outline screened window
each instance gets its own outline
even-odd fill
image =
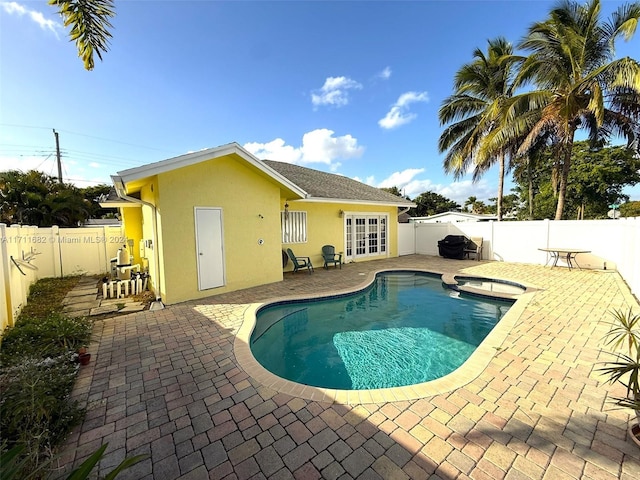
[[[305,243],[307,240],[307,211],[282,211],[281,214],[282,236],[282,243]]]

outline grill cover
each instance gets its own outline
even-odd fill
[[[459,259],[463,259],[465,247],[467,243],[467,238],[463,235],[448,235],[443,239],[438,242],[439,255],[446,258]]]

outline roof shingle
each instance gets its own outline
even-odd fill
[[[269,160],[261,160],[268,166],[308,193],[311,198],[360,201],[411,207],[413,203],[408,200],[385,191],[365,184],[341,175],[333,174],[312,169],[293,164]]]

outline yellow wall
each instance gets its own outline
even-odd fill
[[[158,175],[158,228],[161,233],[159,241],[161,252],[161,288],[163,301],[169,304],[282,280],[282,268],[279,207],[280,187],[232,155],[186,167]],[[202,207],[218,207],[222,209],[223,233],[226,284],[222,287],[198,291],[194,206]]]
[[[122,213],[122,220],[125,231],[125,235],[128,240],[133,240],[134,244],[133,249],[129,253],[133,255],[132,264],[140,264],[141,260],[139,252],[139,241],[143,238],[142,221],[142,209],[139,207],[129,207],[121,209]]]
[[[158,206],[159,193],[157,177],[152,177],[140,190],[140,198],[147,204],[142,206],[142,215],[143,219],[142,228],[143,239],[147,240],[151,242],[151,248],[146,249],[147,260],[150,277],[150,288],[154,290],[158,296],[163,297],[164,293],[164,283],[162,263],[162,259],[161,236],[155,235],[155,231],[160,232],[161,218],[158,208],[152,208],[149,204]],[[159,261],[156,263],[155,256],[157,251]]]
[[[286,243],[282,244],[283,249],[291,248],[296,256],[309,256],[314,267],[321,267],[323,263],[321,251],[323,245],[329,244],[334,246],[337,252],[343,252],[343,262],[347,263],[345,258],[346,252],[345,243],[345,219],[340,216],[340,210],[349,213],[376,214],[388,214],[387,237],[387,252],[382,255],[358,258],[358,262],[398,256],[397,235],[397,207],[390,207],[370,205],[362,205],[331,203],[321,203],[298,201],[288,201],[290,211],[307,211],[307,243]],[[294,270],[290,261],[285,270]],[[283,210],[284,202],[280,202]]]

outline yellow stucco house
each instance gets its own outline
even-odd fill
[[[284,266],[283,250],[290,247],[298,256],[309,256],[316,267],[322,267],[321,247],[328,243],[343,253],[343,262],[370,260],[397,256],[397,215],[413,205],[410,201],[342,176],[285,163],[258,159],[235,142],[122,171],[112,177],[118,199],[110,205],[120,207],[126,235],[132,245],[133,262],[148,268],[152,288],[166,305],[283,280],[283,272],[292,269],[291,262]]]

